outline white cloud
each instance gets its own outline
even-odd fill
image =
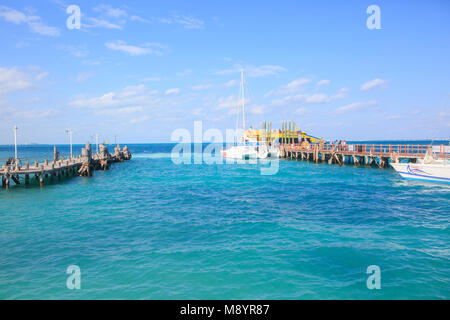
[[[361,91],[365,91],[373,88],[378,87],[384,84],[385,82],[384,80],[380,79],[376,78],[378,79],[374,79],[363,84],[362,85],[360,89]]]
[[[36,80],[39,81],[44,79],[48,77],[49,73],[47,72],[41,72],[35,76]]]
[[[237,108],[239,101],[240,100],[236,97],[232,95],[231,96],[225,97],[220,97],[215,104],[216,104],[215,110],[219,110],[231,108]]]
[[[105,43],[105,45],[108,49],[117,51],[121,51],[133,56],[136,56],[150,54],[162,55],[161,51],[150,48],[152,47],[156,47],[160,48],[164,47],[161,44],[157,43],[146,43],[144,46],[128,45],[125,41],[119,40],[115,41],[110,41]]]
[[[88,21],[88,23],[83,23],[83,27],[90,28],[100,28],[113,29],[122,30],[123,26],[117,23],[111,22],[107,20],[99,18],[90,17],[86,17],[81,21]]]
[[[101,64],[101,62],[97,60],[94,60],[86,59],[82,61],[83,64],[91,66],[97,66]]]
[[[336,109],[336,113],[341,114],[346,112],[360,110],[369,107],[377,105],[377,101],[373,100],[365,102],[357,102],[343,106],[340,107]]]
[[[175,94],[175,95],[179,94],[180,90],[179,88],[170,88],[172,89],[167,89],[164,94],[167,95],[171,95]]]
[[[31,31],[31,32],[47,36],[55,37],[60,35],[59,29],[55,27],[48,26],[42,22],[40,17],[32,14],[26,13],[4,6],[0,6],[0,18],[8,22],[16,24],[20,24],[24,23],[27,24]]]
[[[100,28],[122,30],[125,24],[129,18],[127,13],[124,9],[111,7],[110,5],[102,4],[94,7],[93,11],[99,14],[97,17],[91,17],[83,15],[81,20],[83,24],[83,27],[90,28]],[[134,16],[129,19],[135,20]]]
[[[136,15],[132,15],[130,18],[131,21],[136,21],[144,23],[151,23],[151,21],[149,20]]]
[[[317,82],[317,86],[319,86],[326,85],[330,83],[330,80],[321,80]]]
[[[89,98],[79,97],[72,100],[69,104],[69,106],[80,108],[91,108],[95,109],[100,108],[123,107],[127,106],[146,105],[160,101],[155,96],[158,92],[155,90],[151,91],[144,85],[136,85],[134,86],[128,86],[121,90],[109,92],[98,97]]]
[[[53,109],[44,109],[46,110],[39,109],[35,109],[11,107],[0,108],[0,118],[23,119],[40,119],[47,118],[53,116],[59,112]]]
[[[250,114],[259,115],[266,113],[267,111],[266,107],[261,105],[255,105],[257,106],[253,106],[249,107],[249,110]]]
[[[386,119],[389,120],[395,120],[399,119],[403,117],[402,115],[389,115],[391,116],[386,116]]]
[[[39,82],[48,76],[48,72],[42,72],[39,67],[28,67],[22,70],[15,68],[10,68],[0,67],[0,119],[36,119],[49,117],[55,114],[57,112],[52,109],[35,108],[34,105],[40,101],[39,97],[26,98],[24,99],[26,91],[35,90],[38,86]],[[20,107],[11,106],[10,100],[17,98],[9,95],[12,95],[20,92],[20,98],[19,103]]]
[[[26,41],[20,41],[16,43],[15,47],[18,48],[25,48],[31,46],[31,43]]]
[[[286,71],[286,69],[280,66],[274,65],[265,65],[257,67],[249,66],[247,72],[249,77],[251,77],[255,78],[269,76],[278,74],[278,73]]]
[[[147,78],[143,78],[142,81],[147,82],[156,82],[161,81],[161,78],[159,77],[145,77]]]
[[[79,95],[72,98],[68,104],[68,107],[77,108],[83,108],[85,113],[90,110],[93,116],[102,117],[103,120],[109,116],[111,121],[119,120],[123,123],[137,123],[149,119],[157,119],[161,120],[165,118],[175,117],[179,117],[186,114],[186,106],[190,106],[191,101],[198,106],[198,97],[191,97],[188,95],[177,95],[179,88],[170,89],[161,92],[143,84],[139,84],[126,87],[118,90],[107,92],[103,94],[93,96]]]
[[[297,79],[289,83],[284,87],[287,91],[291,92],[297,90],[302,86],[305,84],[310,82],[310,79],[306,78],[299,78],[301,79]]]
[[[98,13],[99,17],[83,17],[88,23],[83,26],[90,28],[97,27],[122,30],[127,21],[139,22],[148,24],[152,23],[173,24],[177,24],[182,26],[186,29],[204,29],[204,22],[201,20],[188,15],[174,15],[168,18],[153,18],[147,19],[137,15],[131,15],[123,8],[116,8],[109,5],[102,4],[95,7],[94,11]]]
[[[286,96],[282,98],[273,100],[272,103],[277,106],[281,106],[291,104],[314,104],[329,103],[346,97],[345,93],[339,93],[332,95],[325,94],[321,93],[317,93],[313,94],[304,94],[292,95]]]
[[[287,94],[296,92],[302,90],[304,85],[310,82],[311,80],[307,78],[298,78],[300,79],[296,79],[285,85],[276,90],[272,90],[268,92],[263,96],[266,97],[270,97],[268,96]]]
[[[192,90],[196,91],[200,91],[212,88],[214,86],[211,84],[199,84],[201,85],[196,85],[191,87]]]
[[[20,71],[15,68],[10,68],[0,67],[0,95],[3,95],[17,91],[33,88],[33,82],[36,81],[41,80],[49,74],[41,72],[37,74],[32,74]]]
[[[95,112],[96,115],[101,115],[120,116],[144,111],[142,106],[135,106],[133,107],[126,107],[114,109],[103,109]]]
[[[70,54],[75,57],[80,58],[86,57],[88,55],[89,51],[83,46],[64,45],[60,46],[58,48]]]
[[[204,29],[204,21],[187,15],[175,15],[171,17],[167,18],[160,17],[156,18],[151,18],[147,19],[136,15],[132,15],[129,19],[132,21],[136,21],[149,24],[154,23],[166,24],[173,25],[177,24],[180,25],[186,29]]]
[[[29,26],[32,32],[43,35],[55,37],[60,35],[60,32],[58,28],[52,27],[46,25],[40,21],[33,21],[28,23]]]
[[[238,83],[238,81],[236,80],[231,80],[223,84],[224,87],[229,88],[237,85]]]
[[[235,65],[233,68],[222,70],[217,71],[212,74],[219,75],[227,75],[239,73],[241,72],[242,68],[244,68],[245,74],[247,77],[256,78],[264,77],[278,74],[287,70],[281,66],[275,65],[250,66],[243,67],[240,65]]]
[[[204,23],[203,21],[198,19],[191,16],[181,15],[176,15],[170,18],[156,18],[157,22],[161,23],[170,24],[178,24],[182,25],[185,29],[203,29],[204,27]]]
[[[129,121],[131,124],[135,124],[138,123],[143,122],[149,119],[149,117],[147,116],[141,116],[143,117],[135,118],[134,118]]]
[[[86,72],[80,72],[77,76],[75,80],[76,82],[81,83],[85,82],[86,81],[94,75],[94,73],[89,71],[84,71]]]
[[[182,72],[177,73],[175,74],[179,77],[182,77],[192,74],[192,70],[190,69],[188,69]]]
[[[93,9],[93,10],[107,16],[115,18],[127,17],[128,15],[126,11],[122,9],[116,8],[114,8],[109,5],[102,4],[97,6]]]
[[[299,108],[294,112],[297,115],[302,115],[306,114],[307,110],[308,112],[307,108],[303,107]]]
[[[0,6],[0,17],[4,19],[5,21],[10,22],[15,24],[19,24],[28,22],[29,19],[27,15],[21,12],[11,8],[4,6]]]
[[[195,116],[203,116],[206,114],[204,113],[202,108],[196,108],[192,110],[192,114]]]

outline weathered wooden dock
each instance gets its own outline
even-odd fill
[[[34,179],[39,182],[40,187],[44,187],[44,181],[49,180],[52,182],[56,179],[60,182],[63,177],[84,176],[92,176],[93,170],[108,170],[112,163],[121,162],[131,159],[132,156],[126,145],[123,149],[118,145],[116,146],[113,154],[110,154],[106,145],[102,144],[99,145],[99,153],[95,154],[92,153],[91,145],[88,143],[82,150],[80,155],[76,157],[65,159],[59,156],[59,152],[54,147],[54,156],[50,162],[47,158],[42,164],[36,161],[32,165],[27,160],[23,166],[18,160],[9,161],[0,169],[0,173],[2,180],[2,188],[10,189],[11,180],[17,185],[24,183],[26,185],[30,185],[30,179]]]
[[[370,166],[381,168],[388,168],[390,163],[404,161],[415,163],[424,158],[427,152],[433,152],[434,155],[440,158],[446,158],[446,146],[440,146],[422,145],[361,144],[315,144],[293,143],[280,143],[281,158],[309,161],[317,163],[322,162],[327,162],[330,164],[346,164]]]

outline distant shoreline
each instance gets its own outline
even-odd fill
[[[416,142],[450,142],[450,138],[447,139],[388,139],[378,140],[374,139],[368,140],[351,140],[349,139],[345,140],[348,143],[356,143],[365,142],[369,143],[380,142],[409,142],[407,141]],[[54,144],[50,143],[35,143],[31,144],[18,144],[18,147],[27,147],[48,146],[68,146],[68,143],[58,143]],[[121,145],[136,145],[157,144],[178,144],[178,142],[141,142],[137,143],[131,142],[124,143],[118,143]],[[14,144],[0,144],[0,147],[14,147]],[[74,143],[73,146],[84,146],[86,143]],[[108,143],[105,145],[115,145],[112,143]],[[337,139],[333,139],[330,141],[335,141]],[[210,142],[203,142],[206,143],[212,143]],[[94,142],[90,144],[95,144]],[[344,141],[342,138],[341,141]],[[324,140],[329,141],[331,140]]]

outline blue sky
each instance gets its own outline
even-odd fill
[[[168,142],[173,130],[180,128],[192,129],[194,121],[202,119],[204,128],[234,128],[236,107],[239,91],[239,70],[244,67],[247,77],[247,124],[259,128],[261,121],[272,121],[274,127],[280,127],[282,120],[294,120],[301,129],[327,139],[393,139],[450,138],[449,96],[450,92],[450,1],[321,1],[93,1],[0,1],[0,34],[2,45],[0,53],[0,145],[13,143],[13,125],[19,126],[19,143],[67,143],[66,127],[75,130],[74,142],[83,143],[99,132],[102,140],[118,138],[120,142]],[[369,30],[366,25],[368,5],[379,5],[381,12],[381,30]],[[81,8],[81,29],[68,30],[66,8],[73,3]]]

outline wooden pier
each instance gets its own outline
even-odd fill
[[[30,179],[34,179],[39,182],[39,186],[43,187],[44,181],[49,180],[53,183],[56,179],[60,182],[63,177],[84,176],[92,176],[93,170],[108,170],[110,164],[130,160],[132,156],[126,145],[122,150],[119,145],[116,146],[113,154],[110,154],[106,145],[99,144],[99,154],[92,154],[91,145],[88,143],[82,150],[80,156],[66,159],[60,155],[54,146],[54,155],[52,161],[46,159],[42,164],[36,161],[31,165],[28,160],[23,166],[19,161],[10,161],[1,168],[0,172],[2,183],[2,187],[6,189],[10,189],[11,180],[17,185],[23,184],[30,185]]]
[[[433,157],[444,159],[448,157],[450,147],[442,145],[438,146],[427,145],[397,144],[348,144],[344,141],[337,143],[326,143],[324,139],[309,135],[299,129],[293,121],[287,122],[283,121],[281,130],[277,131],[281,158],[309,161],[317,163],[342,164],[340,165],[349,164],[359,166],[386,168],[390,167],[390,163],[406,162],[415,163],[424,158],[427,153],[433,154]]]
[[[286,143],[280,143],[281,158],[309,161],[317,163],[322,162],[326,162],[330,164],[346,164],[370,166],[385,168],[389,167],[390,163],[403,161],[415,163],[420,159],[424,158],[427,152],[433,152],[434,155],[440,158],[446,158],[446,149],[444,145],[438,146],[439,150],[434,149],[429,145],[410,145],[356,144],[322,144]]]

